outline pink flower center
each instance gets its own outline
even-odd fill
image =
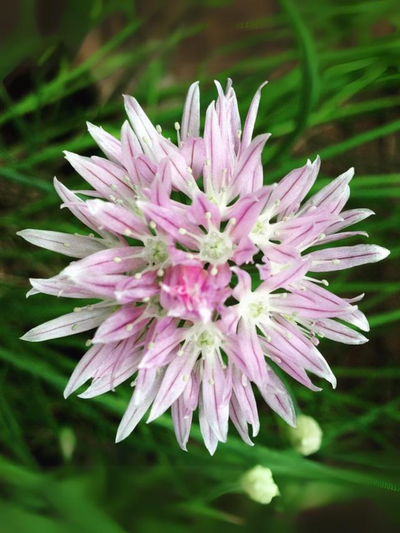
[[[168,268],[161,286],[162,289],[160,299],[161,306],[168,311],[168,315],[184,319],[195,321],[199,320],[205,323],[210,321],[214,311],[222,304],[226,297],[224,293],[224,289],[221,285],[221,280],[218,276],[214,276],[200,265],[190,266],[181,265]]]

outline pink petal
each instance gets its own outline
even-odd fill
[[[197,242],[189,233],[196,235],[200,235],[201,233],[200,229],[179,212],[171,209],[142,202],[138,202],[138,206],[145,214],[149,221],[155,222],[158,226],[171,235],[180,242],[192,249],[197,249]],[[187,233],[183,233],[179,231],[182,227]]]
[[[183,392],[199,353],[199,349],[194,347],[189,343],[184,351],[183,355],[177,356],[168,366],[163,380],[151,410],[149,418],[147,422],[149,423],[162,415]]]
[[[206,155],[208,162],[204,170],[205,176],[205,187],[206,193],[213,193],[208,190],[210,184],[213,190],[219,192],[223,184],[223,168],[224,157],[221,132],[218,122],[218,116],[215,107],[215,103],[212,101],[207,110],[204,131],[204,138],[206,151]]]
[[[85,157],[66,151],[65,152],[65,157],[76,171],[96,190],[105,198],[110,199],[113,197],[120,198],[122,202],[126,199],[134,200],[134,192],[124,179],[126,173],[123,168],[105,159],[96,157],[90,158]]]
[[[255,123],[258,111],[260,101],[261,97],[261,90],[268,82],[266,81],[259,87],[254,96],[249,109],[244,125],[241,143],[241,154],[250,145],[252,138]]]
[[[252,381],[259,385],[263,384],[268,378],[266,364],[264,356],[258,337],[255,326],[243,319],[239,322],[238,335],[233,337],[226,347],[226,351],[228,356],[237,367]]]
[[[234,219],[235,223],[230,231],[231,238],[237,243],[242,237],[247,237],[254,226],[265,204],[265,194],[264,198],[260,195],[248,195],[239,199],[232,208],[229,213],[230,220]]]
[[[331,213],[339,213],[347,201],[349,194],[349,189],[348,184],[354,175],[354,168],[351,168],[345,173],[341,175],[330,183],[330,184],[311,197],[304,205],[301,210],[301,213],[306,212],[317,207],[320,209],[324,208]]]
[[[271,276],[259,286],[259,290],[263,290],[265,289],[271,292],[276,290],[280,288],[288,288],[292,284],[303,278],[306,273],[308,272],[310,263],[309,259],[303,259]]]
[[[253,438],[258,434],[260,427],[257,405],[251,383],[235,366],[232,371],[232,379],[234,392],[246,422],[253,426]]]
[[[185,142],[181,150],[181,154],[185,160],[187,167],[191,168],[193,177],[197,180],[203,173],[203,168],[205,163],[206,157],[206,152],[204,140],[203,138],[188,137]]]
[[[154,283],[157,275],[157,271],[149,271],[140,276],[140,272],[137,276],[141,277],[121,276],[115,287],[114,296],[119,303],[127,303],[144,299],[150,298],[160,292],[160,289],[157,283]]]
[[[362,231],[354,231],[350,232],[342,232],[329,235],[322,239],[319,239],[318,242],[319,245],[326,244],[340,240],[350,238],[356,236],[362,236],[366,237],[370,236],[366,232]]]
[[[341,221],[334,224],[327,229],[326,233],[329,234],[335,233],[347,227],[357,223],[375,214],[372,210],[368,209],[354,209],[346,211],[340,213]]]
[[[289,365],[293,364],[300,368],[303,368],[330,382],[335,389],[336,385],[336,379],[326,361],[317,349],[307,338],[303,336],[299,329],[282,317],[275,317],[275,321],[272,323],[273,327],[269,328],[265,328],[265,333],[269,335],[264,344],[265,350],[279,366],[281,364],[281,360]]]
[[[102,235],[106,232],[99,232],[97,223],[90,215],[87,209],[84,201],[71,191],[55,178],[54,179],[54,186],[58,194],[65,204],[61,207],[67,207],[74,215],[78,219],[82,222],[88,227]]]
[[[93,377],[97,370],[109,356],[118,343],[105,345],[101,344],[92,346],[81,359],[75,368],[64,391],[64,398],[68,397],[85,383],[89,379]]]
[[[112,307],[99,307],[91,306],[91,309],[87,308],[79,309],[79,312],[70,313],[49,321],[32,329],[25,334],[21,339],[31,342],[36,342],[73,335],[79,333],[93,329],[97,327],[109,316],[112,311]]]
[[[300,254],[299,250],[295,247],[287,244],[282,244],[268,243],[268,246],[260,246],[265,255],[264,260],[266,259],[274,263],[281,264],[289,264],[300,259]]]
[[[262,184],[262,180],[257,179],[259,175],[258,172],[259,166],[261,162],[261,155],[265,145],[271,134],[264,134],[256,137],[248,147],[244,150],[242,149],[241,154],[237,163],[233,177],[229,187],[232,189],[232,196],[234,197],[238,194],[245,194],[255,192]]]
[[[235,393],[233,393],[231,399],[230,407],[229,411],[230,417],[238,432],[244,442],[250,446],[254,446],[254,444],[251,440],[248,433],[248,428],[246,419],[240,404],[236,397]]]
[[[155,397],[158,391],[164,372],[153,369],[144,369],[139,370],[137,382],[134,393],[125,412],[117,431],[116,440],[117,443],[123,440],[130,435],[149,408]]]
[[[260,391],[265,401],[286,423],[293,427],[296,427],[296,419],[295,410],[290,395],[281,381],[270,368],[268,373],[269,377],[269,381]]]
[[[98,127],[88,122],[87,123],[87,127],[89,132],[92,137],[109,160],[110,160],[117,164],[120,164],[122,159],[121,143],[115,137],[108,133],[100,127]]]
[[[54,251],[61,254],[76,258],[83,258],[106,248],[106,244],[102,240],[84,236],[44,230],[27,229],[16,233],[30,243],[48,250]]]
[[[125,109],[133,129],[140,145],[143,151],[151,160],[155,162],[159,161],[161,154],[159,146],[159,140],[160,136],[135,98],[124,95]]]
[[[145,368],[160,367],[168,363],[172,357],[178,357],[176,348],[184,338],[187,332],[184,328],[177,328],[176,321],[172,321],[172,325],[169,329],[169,336],[161,336],[164,338],[159,338],[153,341],[148,349],[144,353],[143,358],[140,364],[140,368]]]
[[[235,264],[241,265],[246,263],[252,262],[254,256],[258,251],[258,249],[250,239],[250,238],[246,236],[241,239],[236,247],[231,259],[237,263]]]
[[[140,269],[146,265],[146,261],[139,256],[143,253],[143,247],[124,246],[126,247],[113,248],[94,253],[87,257],[76,262],[71,263],[63,272],[63,274],[73,279],[81,274],[87,275],[88,272],[100,276],[111,274],[119,274]]]
[[[315,272],[320,272],[341,270],[369,263],[374,263],[385,259],[390,253],[390,251],[382,247],[375,245],[358,245],[354,246],[350,246],[326,249],[311,253],[312,262],[309,270]]]
[[[205,228],[209,228],[210,222],[219,230],[221,218],[219,210],[215,203],[211,202],[204,193],[199,193],[194,199],[190,207],[187,212],[187,216],[191,223],[201,225]],[[209,216],[211,218],[206,218]]]
[[[175,189],[185,193],[188,197],[192,198],[195,192],[200,190],[199,189],[196,182],[192,174],[192,169],[188,167],[184,157],[171,142],[161,137],[160,142],[164,154],[168,157],[171,167],[171,175],[172,183]]]
[[[39,293],[51,295],[59,297],[76,298],[92,298],[92,293],[83,287],[78,287],[68,278],[60,276],[55,276],[48,279],[36,279],[32,278],[29,280],[33,288],[32,290],[28,292],[27,297]]]
[[[99,396],[110,391],[114,391],[116,387],[131,377],[137,371],[140,358],[140,355],[137,351],[136,353],[131,349],[128,354],[125,354],[122,361],[115,370],[112,364],[109,374],[95,379],[87,390],[78,395],[80,398],[87,399]]]
[[[187,94],[184,106],[181,127],[181,139],[184,143],[187,139],[187,137],[199,137],[200,129],[200,99],[199,82],[195,82],[190,87]]]
[[[210,454],[210,455],[214,455],[215,452],[218,445],[218,440],[215,434],[212,430],[204,411],[204,406],[202,393],[200,393],[199,400],[199,420],[200,430],[206,447]]]
[[[220,441],[226,442],[228,428],[229,410],[229,404],[231,393],[231,382],[230,369],[223,369],[216,353],[211,353],[206,355],[204,362],[203,370],[202,393],[204,409],[204,414],[212,430]]]
[[[351,328],[340,323],[334,320],[328,319],[319,319],[315,324],[315,326],[313,326],[313,330],[317,332],[317,334],[323,334],[323,336],[332,340],[343,343],[353,345],[365,344],[368,340],[365,336]]]
[[[123,125],[121,131],[121,139],[122,161],[128,173],[128,176],[134,185],[141,187],[143,187],[145,184],[140,175],[136,163],[136,158],[143,153],[139,142],[135,134],[127,121]]]
[[[86,202],[89,212],[102,228],[117,234],[135,238],[141,241],[143,236],[150,236],[151,234],[145,222],[137,216],[131,211],[122,206],[100,200],[90,200]]]
[[[156,174],[157,170],[157,165],[152,161],[151,161],[149,157],[144,154],[140,154],[135,161],[135,166],[140,177],[141,182],[142,186],[151,184]]]
[[[107,343],[119,341],[131,337],[144,328],[150,319],[143,316],[144,307],[135,307],[123,306],[104,321],[98,329],[92,341],[94,343]]]
[[[281,213],[289,208],[298,201],[301,196],[304,189],[310,187],[315,180],[314,173],[314,167],[309,160],[307,164],[300,168],[293,170],[281,180],[270,196],[269,203],[273,214]]]
[[[187,444],[189,437],[192,421],[192,412],[185,414],[185,410],[183,397],[181,396],[171,405],[171,412],[173,423],[175,435],[178,442],[183,451],[187,451]]]

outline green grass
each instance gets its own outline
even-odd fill
[[[374,516],[395,526],[400,493],[400,473],[398,467],[399,384],[397,323],[400,318],[398,269],[400,212],[399,100],[400,16],[396,1],[349,2],[329,0],[281,0],[276,15],[266,18],[250,11],[248,20],[234,19],[231,3],[183,3],[175,20],[169,18],[164,36],[148,35],[153,19],[146,9],[135,10],[129,2],[68,2],[59,31],[43,38],[32,21],[35,2],[24,0],[24,16],[0,49],[2,82],[0,86],[1,271],[0,372],[0,522],[11,532],[39,532],[203,531],[270,528],[275,531],[294,531],[311,509],[319,509],[327,525],[338,508],[357,514],[357,501],[371,501],[372,523],[357,523],[366,531],[373,531]],[[211,459],[201,444],[198,426],[195,422],[187,455],[176,445],[169,413],[149,426],[144,423],[123,443],[114,446],[115,430],[130,395],[129,385],[96,400],[63,399],[62,392],[70,374],[85,349],[85,337],[67,338],[38,345],[19,342],[19,337],[32,326],[70,310],[74,303],[40,295],[25,300],[29,277],[49,277],[66,265],[66,259],[23,243],[14,233],[28,227],[80,231],[79,223],[62,210],[51,182],[54,175],[73,189],[81,183],[64,162],[63,149],[86,154],[99,152],[86,130],[85,120],[96,123],[117,135],[124,118],[121,92],[132,92],[167,135],[174,135],[173,123],[180,118],[186,87],[193,81],[176,68],[186,47],[195,49],[211,29],[202,23],[202,15],[242,29],[205,55],[194,51],[196,77],[201,80],[202,108],[217,95],[211,80],[232,77],[243,117],[257,87],[267,78],[255,131],[273,133],[265,151],[265,183],[271,183],[318,153],[323,161],[316,190],[351,166],[357,167],[349,206],[373,208],[377,215],[360,224],[373,242],[390,248],[392,253],[384,263],[330,275],[331,289],[344,297],[367,293],[360,305],[371,321],[370,343],[350,348],[322,340],[322,351],[339,379],[338,389],[312,393],[287,379],[300,411],[317,419],[325,433],[321,452],[307,459],[291,450],[284,426],[260,401],[262,427],[254,448],[249,448],[231,431],[228,441]],[[255,504],[238,491],[238,479],[249,468],[259,463],[271,468],[282,493],[268,508]],[[79,46],[90,31],[116,12],[125,16],[123,27],[78,65],[74,59]],[[8,75],[27,59],[31,59],[29,77],[13,83]],[[98,90],[112,78],[112,90],[104,94]]]

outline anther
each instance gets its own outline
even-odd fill
[[[178,230],[181,235],[183,235],[187,234],[187,230],[184,228],[179,228],[179,230]]]
[[[134,278],[138,280],[141,279],[142,275],[141,273],[136,273],[134,276]]]
[[[122,260],[122,258],[120,257],[114,257],[113,261],[117,263],[120,263]]]
[[[124,235],[129,237],[132,233],[132,231],[128,228],[127,227],[124,231]]]
[[[130,332],[130,330],[131,332],[133,328],[133,324],[131,323],[127,325],[126,326],[126,331]]]
[[[150,221],[149,225],[151,229],[156,229],[157,226],[155,222],[154,221]]]

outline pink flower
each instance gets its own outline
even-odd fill
[[[211,321],[214,313],[218,312],[223,313],[223,302],[229,296],[230,291],[227,286],[231,277],[230,268],[220,269],[214,276],[213,269],[204,270],[203,265],[201,263],[191,266],[181,265],[170,267],[167,270],[161,285],[160,303],[163,308],[168,311],[168,316],[172,316],[194,322],[199,321],[206,323]]]
[[[252,136],[263,84],[255,94],[242,129],[235,93],[230,79],[225,92],[217,82],[218,99],[207,108],[204,135],[200,137],[200,110],[198,82],[189,87],[181,124],[176,125],[178,145],[163,137],[159,126],[155,129],[135,99],[124,97],[129,121],[123,124],[120,141],[100,128],[89,124],[89,131],[107,157],[83,157],[66,151],[66,158],[93,189],[79,192],[85,200],[55,180],[55,187],[64,204],[94,234],[70,235],[54,231],[24,230],[19,234],[30,242],[75,259],[62,272],[50,279],[32,279],[29,295],[40,293],[70,298],[97,299],[98,303],[86,305],[29,331],[23,338],[35,342],[95,329],[89,349],[72,374],[64,393],[66,398],[90,379],[92,384],[80,396],[86,398],[104,394],[135,375],[133,395],[118,429],[117,442],[128,436],[148,410],[150,423],[170,408],[179,446],[186,450],[194,411],[198,408],[201,434],[210,453],[227,438],[229,418],[246,444],[253,445],[247,427],[251,425],[253,438],[260,428],[253,386],[257,388],[266,402],[289,424],[295,426],[295,413],[290,396],[269,362],[312,390],[321,390],[312,383],[309,372],[336,384],[336,379],[318,348],[320,336],[351,345],[368,341],[356,328],[368,332],[368,322],[356,304],[362,297],[342,299],[327,290],[328,282],[312,277],[313,273],[333,271],[378,261],[389,255],[386,249],[369,244],[322,248],[320,246],[366,233],[346,229],[374,213],[366,209],[343,210],[349,197],[349,184],[354,172],[350,169],[312,197],[305,199],[317,178],[320,164],[319,158],[288,174],[277,184],[264,186],[261,154],[269,135]]]

